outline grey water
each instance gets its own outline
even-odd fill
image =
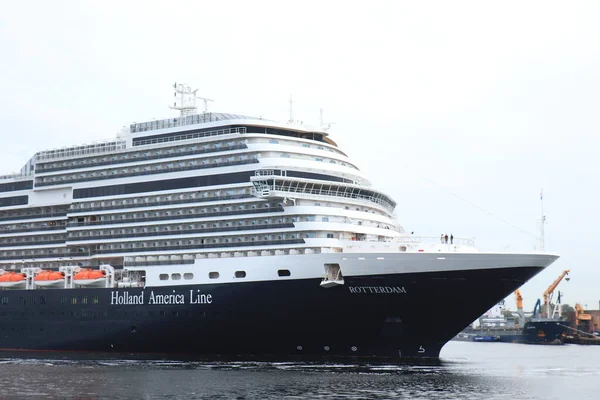
[[[64,354],[49,354],[34,358],[23,352],[19,357],[0,355],[0,398],[151,399],[394,399],[398,398],[423,399],[541,399],[545,400],[600,399],[600,346],[545,346],[493,343],[450,342],[442,350],[440,362],[432,365],[416,364],[322,363],[278,362],[211,362],[164,360],[147,361],[121,358],[75,360]]]

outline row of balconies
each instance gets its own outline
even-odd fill
[[[323,146],[319,144],[317,145],[306,143],[300,141],[285,139],[271,139],[262,138],[258,139],[254,138],[249,139],[249,143],[259,143],[280,144],[284,146],[291,146],[300,147],[319,150],[326,151],[347,157],[342,151],[336,148],[328,147]]]
[[[0,225],[0,236],[4,234],[45,231],[62,230],[66,229],[67,220],[58,220],[60,221],[41,222],[21,224],[4,225]]]
[[[54,235],[46,235],[24,236],[4,236],[0,237],[0,247],[32,246],[54,244],[64,244],[67,236],[65,231],[65,233]]]
[[[2,251],[0,253],[0,260],[19,260],[26,261],[32,259],[54,258],[59,259],[63,258],[84,257],[89,257],[90,253],[88,249],[84,247],[68,248],[64,247],[33,249],[20,250]]]
[[[59,149],[50,150],[37,153],[36,158],[39,163],[45,160],[50,160],[68,158],[92,155],[92,154],[111,153],[126,149],[126,142],[123,140],[110,141],[112,142],[97,143],[89,145],[78,146]]]
[[[221,248],[274,245],[287,245],[300,244],[304,243],[304,239],[300,238],[295,239],[290,235],[290,239],[284,239],[282,235],[276,235],[274,239],[269,239],[274,235],[266,236],[248,236],[236,239],[232,238],[228,238],[220,240],[214,239],[214,243],[202,243],[202,241],[208,239],[200,239],[185,241],[181,240],[177,241],[138,242],[115,245],[103,245],[92,253],[96,254],[128,253],[137,252],[172,251]],[[301,234],[291,234],[297,237]],[[112,249],[106,246],[114,246]]]
[[[268,230],[288,228],[294,228],[294,223],[272,223],[268,224],[256,224],[237,226],[218,227],[188,228],[195,225],[185,225],[186,229],[178,229],[182,226],[175,228],[167,226],[163,227],[156,227],[140,232],[108,233],[110,231],[78,231],[69,233],[68,241],[78,241],[101,240],[127,238],[131,239],[134,238],[173,235],[184,235],[210,233],[243,231],[256,230]],[[136,228],[135,231],[139,231],[147,228]]]
[[[277,212],[282,212],[284,208],[280,205],[272,203],[252,203],[252,204],[206,207],[193,207],[182,209],[167,209],[152,211],[130,213],[110,214],[86,217],[79,217],[75,220],[69,221],[68,227],[78,226],[99,225],[110,225],[140,222],[146,222],[164,220],[190,219],[237,215]]]
[[[205,259],[243,257],[291,255],[306,254],[320,254],[324,249],[333,252],[337,250],[328,248],[326,249],[302,247],[300,248],[289,248],[270,250],[247,250],[237,251],[209,252],[192,254],[172,255],[124,257],[124,267],[178,265],[191,265],[195,263],[195,259]]]
[[[247,148],[246,144],[242,141],[222,141],[212,143],[181,146],[140,151],[94,157],[74,159],[54,162],[40,163],[36,166],[38,173],[44,173],[64,170],[68,170],[126,163],[187,156],[191,155],[243,149]]]
[[[120,178],[138,176],[159,174],[202,169],[258,163],[257,154],[252,155],[245,154],[234,156],[213,158],[197,159],[174,162],[135,166],[85,172],[74,174],[46,176],[36,178],[36,187],[63,184]]]
[[[157,195],[151,196],[147,195],[139,197],[87,202],[73,203],[71,206],[70,212],[96,211],[129,208],[152,207],[166,205],[171,205],[212,201],[234,200],[253,197],[251,194],[252,190],[249,188],[243,188],[239,189],[234,189],[206,191],[196,191],[192,192],[176,193],[165,195]]]
[[[279,155],[280,158],[288,158],[306,161],[313,161],[322,162],[341,165],[345,167],[349,167],[353,169],[358,170],[358,168],[351,164],[338,160],[325,157],[318,157],[303,155],[295,154],[291,154],[286,152],[282,153],[278,152],[270,153],[276,156]],[[269,153],[266,153],[266,156],[269,156]]]
[[[26,220],[29,219],[50,218],[61,217],[66,217],[67,213],[68,206],[58,206],[56,207],[30,208],[24,208],[7,211],[0,212],[0,221]]]

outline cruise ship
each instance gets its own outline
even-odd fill
[[[196,110],[195,93],[188,85],[175,84],[175,108],[181,112],[178,117],[131,124],[110,141],[37,152],[16,175],[0,176],[0,350],[24,350],[180,354],[208,357],[294,358],[347,357],[392,359],[437,358],[443,345],[480,315],[557,259],[558,255],[546,253],[478,252],[470,240],[455,239],[451,242],[418,238],[404,231],[395,218],[396,201],[374,186],[322,127],[315,128],[290,121],[283,123],[241,115]]]

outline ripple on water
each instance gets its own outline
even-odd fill
[[[38,396],[50,398],[58,397],[109,398],[145,398],[149,399],[176,398],[203,399],[255,398],[266,399],[377,399],[400,398],[429,399],[526,399],[563,400],[580,394],[579,398],[589,398],[589,393],[593,393],[600,374],[600,366],[595,361],[600,352],[578,348],[554,350],[546,347],[490,346],[472,346],[450,344],[441,362],[434,365],[357,363],[252,362],[248,361],[210,362],[161,359],[154,360],[124,359],[101,359],[91,358],[75,360],[60,356],[45,355],[42,359],[31,358],[1,357],[0,397],[17,397]]]

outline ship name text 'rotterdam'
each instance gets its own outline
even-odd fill
[[[384,294],[405,294],[407,293],[405,288],[396,286],[395,287],[385,286],[349,286],[350,293],[361,293]]]

